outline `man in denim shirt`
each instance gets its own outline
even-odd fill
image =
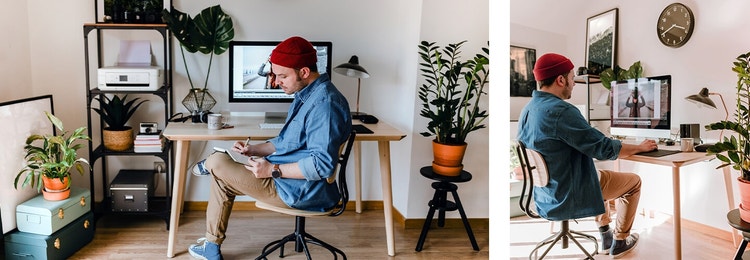
[[[286,122],[278,136],[264,143],[249,145],[237,141],[231,149],[249,156],[257,156],[249,159],[248,165],[236,164],[226,153],[214,153],[204,162],[199,163],[195,169],[200,173],[210,174],[213,179],[206,215],[207,229],[205,236],[189,247],[190,254],[199,259],[221,259],[220,246],[225,238],[225,233],[234,200],[237,195],[248,195],[259,201],[279,206],[316,211],[324,211],[334,206],[340,199],[336,183],[328,184],[326,179],[333,174],[337,165],[339,148],[347,139],[351,130],[351,119],[348,102],[332,83],[327,74],[318,74],[316,63],[316,51],[308,41],[300,37],[291,37],[278,45],[272,52],[270,60],[274,81],[288,94],[296,94],[289,110]]]
[[[647,140],[638,145],[625,144],[607,137],[588,123],[576,107],[564,100],[571,98],[574,83],[573,64],[569,59],[559,54],[549,53],[540,57],[533,70],[536,79],[540,84],[539,89],[533,92],[531,99],[521,112],[518,129],[518,139],[528,147],[539,152],[547,162],[550,178],[548,185],[544,187],[535,187],[534,199],[540,215],[548,220],[565,220],[596,216],[596,220],[602,239],[602,253],[610,253],[616,258],[628,253],[637,243],[639,234],[630,234],[640,195],[641,180],[637,174],[602,170],[597,172],[592,158],[613,160],[619,157],[626,157],[636,153],[654,150],[658,147],[653,140]],[[608,200],[616,199],[617,218],[614,232],[609,226],[610,221]]]

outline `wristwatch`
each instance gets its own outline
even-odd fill
[[[272,171],[272,177],[275,178],[280,178],[282,174],[280,168],[279,169],[279,164],[274,164],[274,167]]]

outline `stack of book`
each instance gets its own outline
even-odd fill
[[[134,143],[134,152],[139,153],[156,153],[161,152],[164,142],[164,138],[161,134],[161,131],[157,131],[156,133],[141,133],[136,136]]]

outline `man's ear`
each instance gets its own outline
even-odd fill
[[[309,67],[303,67],[299,70],[300,72],[300,78],[305,79],[309,77],[311,71]]]
[[[566,85],[567,77],[566,79],[565,75],[558,75],[555,80],[555,82],[561,86],[565,86]]]

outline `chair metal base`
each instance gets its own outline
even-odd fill
[[[536,256],[538,250],[546,245],[550,245],[546,249],[538,259],[543,259],[556,244],[557,242],[562,240],[562,248],[564,249],[568,248],[568,244],[569,240],[574,242],[577,246],[587,257],[586,259],[594,259],[593,255],[597,254],[599,250],[597,240],[595,237],[587,234],[575,231],[569,229],[569,223],[567,220],[562,222],[561,230],[542,241],[538,243],[536,247],[533,249],[529,255],[529,259],[534,259],[533,256]],[[589,240],[593,242],[595,246],[595,250],[591,253],[586,250],[578,241],[576,238]]]
[[[280,250],[279,257],[284,257],[284,245],[288,242],[295,241],[295,252],[304,252],[308,260],[310,260],[311,256],[307,244],[308,243],[314,244],[322,247],[328,250],[333,254],[334,260],[338,259],[338,254],[340,254],[344,260],[347,260],[345,253],[339,249],[309,234],[305,230],[305,217],[296,216],[295,231],[292,233],[279,240],[274,241],[266,245],[263,249],[261,255],[256,258],[256,260],[267,259],[267,256],[278,249]]]

